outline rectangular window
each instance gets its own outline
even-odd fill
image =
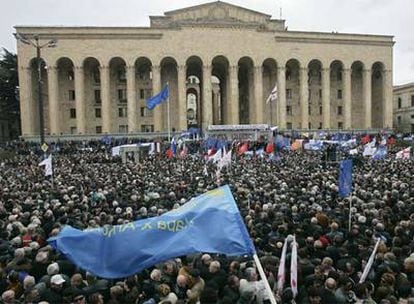
[[[291,122],[287,122],[287,129],[291,130],[292,128],[292,123]]]
[[[92,73],[93,73],[93,79],[95,83],[96,84],[100,84],[100,71],[97,67],[96,69],[94,69]]]
[[[342,90],[338,89],[337,92],[337,99],[342,99]]]
[[[69,81],[73,81],[74,79],[74,74],[73,70],[69,70],[67,74],[67,77]]]
[[[128,133],[128,125],[119,125],[119,133]]]
[[[286,114],[290,116],[291,114],[292,116],[292,107],[290,106],[286,106]]]
[[[140,99],[145,99],[145,90],[144,89],[140,89]]]
[[[338,71],[337,74],[337,79],[338,81],[342,81],[342,71]]]
[[[402,106],[402,101],[401,97],[398,97],[398,108],[399,110]]]
[[[291,80],[291,71],[290,70],[286,70],[286,80],[289,81]]]
[[[292,99],[292,90],[290,89],[286,89],[286,98],[288,99]]]
[[[309,105],[308,108],[308,115],[311,115],[312,113],[311,109],[312,109],[311,105]]]
[[[147,107],[141,107],[140,110],[141,117],[152,117],[153,115],[153,111],[148,109]]]
[[[322,122],[319,122],[319,129],[322,129],[323,125],[322,126]]]
[[[342,106],[338,106],[337,111],[337,115],[342,115]]]
[[[100,104],[101,104],[101,90],[94,90],[94,99],[95,103]]]
[[[343,129],[343,123],[342,122],[338,122],[338,129]]]
[[[322,97],[322,89],[319,89],[319,98],[321,101]]]
[[[102,132],[102,126],[96,126],[96,134],[101,134]]]
[[[123,117],[127,117],[127,108],[118,108],[118,116],[122,118]]]
[[[77,132],[77,127],[71,127],[70,130],[71,134],[76,134]]]
[[[411,119],[414,119],[414,115],[411,115]]]
[[[75,94],[75,90],[69,90],[68,92],[68,96],[70,101],[74,101],[76,97]]]
[[[118,81],[121,83],[125,83],[126,81],[126,73],[125,69],[122,69],[118,70]]]
[[[141,125],[141,132],[154,132],[154,126],[152,125]]]
[[[71,108],[70,111],[70,117],[71,119],[75,119],[76,117],[76,109],[75,108]]]
[[[121,103],[126,103],[127,101],[127,94],[126,89],[118,89],[118,102]]]
[[[401,117],[402,116],[397,116],[397,124],[400,125],[402,120]]]
[[[414,107],[414,95],[411,95],[411,107]]]
[[[101,108],[95,108],[95,117],[97,118],[101,118]]]
[[[319,115],[322,115],[323,113],[323,109],[321,105],[319,108]]]

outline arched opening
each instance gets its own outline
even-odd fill
[[[301,128],[301,118],[300,95],[300,64],[298,60],[294,59],[290,59],[286,64],[286,120],[286,125],[287,129]]]
[[[40,67],[40,83],[39,78],[38,63],[36,58],[32,58],[29,65],[31,70],[31,94],[32,100],[30,100],[30,111],[33,118],[32,119],[33,127],[32,125],[33,134],[40,134],[39,95],[39,89],[42,97],[43,105],[42,113],[43,119],[44,133],[49,134],[50,127],[49,126],[49,110],[48,91],[48,87],[47,66],[45,61],[41,58]]]
[[[229,93],[228,95],[229,83],[228,76],[229,62],[227,58],[223,56],[216,56],[212,61],[212,76],[217,78],[218,82],[216,83],[215,90],[213,84],[213,91],[216,90],[217,94],[215,99],[213,99],[213,124],[227,124],[231,121],[229,99],[228,101]]]
[[[100,63],[95,57],[89,57],[84,60],[83,64],[84,72],[85,106],[85,110],[86,132],[91,134],[98,133],[96,134],[102,133],[102,105],[101,90],[100,67]]]
[[[160,64],[161,70],[161,84],[163,88],[168,82],[169,86],[169,96],[170,120],[171,124],[170,126],[172,133],[179,129],[179,118],[178,91],[178,76],[177,63],[175,59],[171,57],[167,57],[162,60]],[[162,113],[162,130],[168,130],[168,106],[166,101],[160,105]]]
[[[140,126],[137,128],[142,132],[154,132],[154,111],[148,110],[146,106],[146,100],[158,92],[153,92],[152,75],[152,62],[146,57],[139,57],[135,62],[135,69],[136,73],[135,78],[135,85],[137,92],[137,108]]]
[[[344,126],[344,115],[343,92],[343,64],[340,60],[336,60],[331,63],[330,68],[331,69],[330,76],[330,84],[331,88],[330,95],[331,96],[330,101],[330,114],[331,128],[337,128],[342,129]]]
[[[314,59],[308,63],[308,91],[309,89],[308,99],[309,129],[322,129],[322,113],[321,109],[322,105],[322,63],[318,60]]]
[[[266,122],[270,125],[276,125],[278,122],[279,104],[277,101],[272,101],[266,102],[269,96],[276,85],[277,81],[277,65],[276,61],[272,58],[268,58],[262,64],[263,70],[262,68],[263,90],[263,104],[264,102],[263,109],[267,114],[264,118]]]
[[[364,66],[361,61],[355,61],[351,66],[351,105],[352,113],[351,117],[352,121],[351,124],[352,128],[364,128],[365,124],[365,110],[363,98],[363,72]]]
[[[109,133],[128,133],[127,108],[127,90],[126,67],[126,62],[121,57],[115,57],[110,60],[109,66],[110,70],[110,117],[114,117],[114,119],[111,119],[109,125]]]
[[[202,90],[204,86],[204,82],[202,68],[203,64],[201,59],[197,56],[193,56],[188,58],[186,64],[187,68],[186,73],[186,114],[187,128],[201,128],[203,120],[203,106],[205,102],[212,102],[210,101],[204,101],[203,98]]]
[[[254,113],[255,109],[254,104],[254,67],[253,60],[248,57],[244,57],[239,60],[238,65],[239,97],[239,120],[240,124],[249,124],[254,121]]]
[[[384,64],[380,62],[377,62],[372,65],[372,86],[371,84],[372,90],[372,128],[383,128],[384,124],[384,105],[385,101],[384,90],[384,77],[383,72],[384,68]]]
[[[57,61],[58,81],[58,109],[59,107],[58,115],[59,115],[58,119],[60,127],[60,132],[64,134],[77,134],[77,122],[76,101],[74,66],[72,60],[68,58],[61,58]]]

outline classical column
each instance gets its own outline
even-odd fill
[[[135,65],[131,65],[133,66],[127,66],[127,104],[128,110],[127,108],[128,124],[128,131],[129,133],[133,133],[137,132],[137,111],[136,88],[135,69]]]
[[[352,120],[351,119],[351,109],[352,111],[351,103],[351,69],[347,68],[346,67],[343,71],[343,89],[344,119],[344,129],[351,129]]]
[[[253,103],[255,110],[255,118],[254,123],[260,124],[265,122],[264,121],[263,115],[264,113],[263,108],[264,104],[263,95],[263,75],[262,66],[256,66],[254,69],[254,88],[255,92],[254,97],[254,103]]]
[[[20,67],[19,76],[19,89],[20,101],[21,121],[22,135],[34,135],[34,118],[33,114],[32,105],[34,104],[32,88],[32,72],[30,67]]]
[[[325,129],[329,129],[330,127],[330,111],[331,113],[330,104],[330,68],[323,68],[322,71],[322,106],[323,124],[323,128]]]
[[[84,74],[84,70],[82,66],[77,66],[74,68],[75,72],[75,86],[76,108],[77,130],[78,135],[79,134],[85,134],[86,132],[86,122],[85,103],[85,99],[84,78],[85,80]]]
[[[203,90],[202,95],[203,93],[202,102],[203,107],[202,110],[202,127],[205,131],[209,125],[213,124],[213,105],[211,76],[212,72],[212,67],[209,65],[203,65]]]
[[[309,108],[308,93],[309,95],[308,89],[309,91],[308,84],[308,68],[302,68],[304,67],[300,68],[300,94],[301,116],[301,128],[304,129],[308,129],[309,127]]]
[[[383,127],[389,129],[393,128],[392,127],[392,107],[393,91],[392,70],[383,70]]]
[[[59,121],[60,123],[59,114],[59,96],[58,73],[58,68],[55,66],[48,66],[47,72],[48,80],[49,109],[50,131],[50,135],[56,135],[60,134],[60,130]]]
[[[285,67],[279,67],[278,65],[277,70],[277,74],[278,96],[278,104],[279,116],[278,120],[280,129],[285,130],[287,126],[286,121],[286,82]]]
[[[110,82],[110,67],[108,66],[102,66],[100,67],[101,81],[101,88],[102,110],[102,129],[103,133],[111,133],[111,105]]]
[[[178,68],[178,126],[178,130],[176,131],[180,131],[187,130],[187,110],[186,89],[186,69],[187,69],[186,65],[179,65]],[[174,109],[170,109],[171,112]]]
[[[160,66],[156,65],[157,66],[152,66],[152,91],[153,95],[158,94],[161,90],[161,70]],[[154,130],[156,132],[161,132],[162,130],[162,112],[161,105],[157,105],[153,110],[153,114]]]
[[[239,124],[239,98],[238,77],[238,67],[239,66],[235,65],[229,67],[229,73],[230,89],[229,108],[229,116],[228,114],[230,124],[235,124],[235,125]]]
[[[372,71],[369,69],[364,69],[363,72],[363,94],[364,110],[365,116],[364,121],[365,119],[364,127],[369,130],[372,126],[372,87],[371,83],[372,79]]]

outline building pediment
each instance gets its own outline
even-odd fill
[[[232,27],[246,27],[255,28],[263,30],[285,30],[284,24],[284,20],[272,20],[270,15],[244,8],[220,1],[216,1],[191,7],[170,11],[165,13],[165,16],[154,16],[150,17],[151,21],[151,27],[162,28],[173,28],[187,26]]]

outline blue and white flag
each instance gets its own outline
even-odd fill
[[[387,155],[387,147],[385,146],[379,146],[376,150],[374,154],[372,155],[372,159],[375,160],[383,160]]]
[[[339,194],[341,197],[345,197],[349,195],[352,191],[352,159],[347,159],[349,160],[345,160],[341,161],[340,166],[339,181],[338,186],[339,184]]]
[[[49,158],[44,159],[43,161],[39,163],[39,166],[45,166],[44,171],[45,176],[52,176],[53,174],[52,158],[52,154],[51,154],[47,157]]]
[[[169,96],[169,88],[167,84],[162,90],[162,91],[148,99],[146,101],[147,108],[150,110],[154,109],[157,105],[167,100]]]
[[[243,255],[252,256],[256,251],[241,217],[229,186],[223,186],[192,199],[181,207],[168,212],[160,216],[137,221],[115,226],[107,226],[100,228],[82,231],[67,225],[56,237],[48,239],[49,243],[77,266],[102,278],[122,278],[130,276],[163,261],[180,256],[202,252],[217,253],[236,256]]]

